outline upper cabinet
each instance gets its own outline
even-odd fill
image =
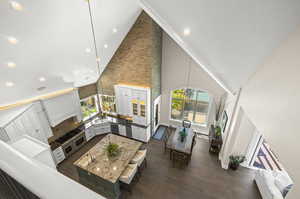
[[[134,123],[146,126],[150,124],[150,113],[151,109],[150,88],[139,87],[122,85],[116,85],[115,88],[116,99],[117,111],[118,114],[132,117]]]
[[[46,144],[48,143],[47,139],[54,135],[53,134],[48,121],[45,113],[43,110],[40,102],[35,102],[29,106],[25,109],[21,109],[20,111],[16,111],[12,110],[12,115],[9,111],[6,116],[7,121],[0,129],[0,133],[1,133],[0,137],[3,141],[10,142],[10,143],[18,140],[25,135],[32,137]]]
[[[53,127],[57,125],[67,119],[72,117],[76,117],[78,122],[82,120],[82,114],[80,106],[80,101],[79,97],[78,92],[77,90],[72,91],[72,92],[52,98],[43,100],[42,101],[43,106],[45,110],[47,117],[51,126]]]

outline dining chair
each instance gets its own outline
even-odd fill
[[[138,164],[128,164],[126,168],[121,175],[119,179],[122,188],[123,188],[127,190],[131,193],[132,193],[132,183],[135,177],[138,170]]]
[[[172,158],[173,166],[174,168],[176,163],[180,163],[181,166],[186,165],[188,165],[189,159],[189,155],[188,155],[184,153],[173,150],[172,153]]]
[[[169,127],[167,127],[165,132],[164,135],[163,139],[164,145],[164,153],[167,151],[168,147],[167,145],[168,141],[169,138],[171,134],[170,131]]]
[[[141,175],[142,170],[145,168],[147,168],[147,158],[146,160],[147,149],[142,149],[144,150],[139,150],[136,154],[131,161],[132,164],[137,164],[138,166],[138,174]]]
[[[193,154],[193,149],[196,144],[196,135],[193,131],[194,134],[192,140],[192,144],[189,156],[189,162],[191,160],[192,152]]]

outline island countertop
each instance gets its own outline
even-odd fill
[[[76,161],[75,160],[74,165],[84,170],[108,181],[114,183],[118,180],[120,176],[141,146],[143,144],[137,141],[116,135],[112,134],[108,134],[93,147]],[[106,147],[110,143],[118,144],[121,150],[120,154],[116,157],[111,158],[107,156]]]

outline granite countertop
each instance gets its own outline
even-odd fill
[[[74,165],[93,174],[113,183],[117,181],[124,170],[139,149],[143,143],[137,141],[116,135],[112,134],[108,134],[98,143],[86,153],[82,156],[76,161],[75,161]],[[113,143],[118,144],[121,150],[120,154],[117,157],[111,158],[108,157],[105,149],[110,142]],[[94,160],[92,161],[91,155]]]

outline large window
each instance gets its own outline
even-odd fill
[[[177,89],[172,92],[171,107],[171,119],[178,120],[182,120],[186,119],[191,121],[196,124],[206,125],[210,100],[208,93],[199,90],[193,89]]]
[[[110,113],[115,113],[116,111],[116,103],[115,96],[104,95],[100,95],[101,103],[101,108],[103,112]]]
[[[91,118],[99,113],[99,109],[97,101],[97,96],[93,96],[86,98],[82,100],[81,101],[81,108],[83,115],[83,119],[84,121]]]

